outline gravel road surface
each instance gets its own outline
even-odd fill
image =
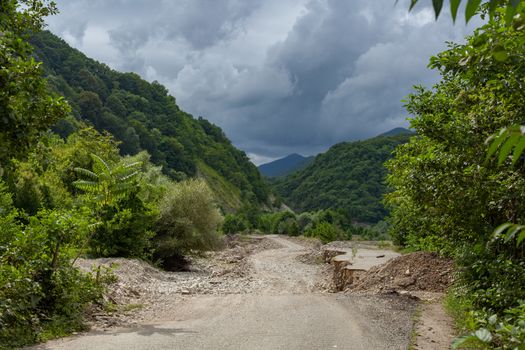
[[[252,293],[216,295],[194,295],[173,299],[173,305],[167,305],[156,313],[153,319],[132,327],[95,331],[42,344],[32,349],[70,349],[81,350],[132,349],[245,349],[249,350],[268,349],[352,349],[356,350],[407,349],[412,329],[412,316],[416,306],[412,299],[395,296],[375,296],[326,293],[326,270],[320,265],[302,263],[298,257],[308,251],[304,246],[283,237],[269,237],[281,247],[256,252],[247,259],[252,268],[252,280],[257,281],[257,287]]]

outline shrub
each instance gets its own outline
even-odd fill
[[[240,215],[229,214],[225,216],[224,221],[222,225],[222,232],[229,235],[232,234],[244,231],[245,230],[249,227],[249,223],[244,217]]]
[[[16,210],[7,212],[5,203],[9,204],[4,192],[0,197],[3,212],[0,216],[0,224],[3,230],[0,241],[0,343],[10,347],[17,347],[54,336],[63,335],[83,327],[82,313],[87,304],[101,297],[103,288],[90,274],[85,274],[73,267],[71,262],[76,244],[84,238],[87,231],[87,223],[81,214],[73,211],[45,210],[30,218],[28,224],[18,223]]]
[[[297,236],[300,234],[300,230],[296,219],[294,218],[289,217],[279,223],[278,228],[278,233],[281,234],[286,234],[290,236]]]
[[[310,237],[318,238],[324,244],[340,239],[344,238],[344,232],[340,228],[333,224],[326,222],[320,222],[305,232],[305,236]]]
[[[212,191],[203,180],[194,179],[181,182],[169,187],[159,204],[160,215],[157,224],[157,234],[155,238],[155,248],[154,255],[166,269],[177,268],[184,254],[214,249],[220,245],[220,235],[217,230],[222,221],[222,217],[215,203]]]

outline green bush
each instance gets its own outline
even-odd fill
[[[249,227],[249,223],[244,217],[240,215],[229,214],[225,216],[223,224],[221,229],[223,233],[229,235],[245,231]]]
[[[87,223],[82,214],[73,211],[47,210],[39,212],[37,216],[30,217],[28,224],[23,224],[18,221],[16,210],[9,210],[9,199],[4,191],[0,196],[1,207],[0,224],[3,230],[0,241],[0,344],[4,344],[8,347],[17,347],[83,328],[82,316],[84,308],[91,302],[100,298],[104,288],[89,274],[82,273],[71,265],[76,244],[84,239],[88,228]]]
[[[333,224],[326,222],[319,222],[314,226],[307,231],[304,235],[308,237],[318,238],[324,244],[337,240],[344,239],[344,232],[340,228]]]
[[[296,219],[291,217],[289,217],[280,222],[278,226],[278,233],[281,234],[285,234],[291,236],[298,236],[300,233],[300,229]]]
[[[173,185],[167,190],[159,205],[160,215],[157,224],[154,255],[163,265],[167,269],[177,268],[181,261],[181,256],[185,254],[208,250],[215,249],[221,244],[220,235],[217,230],[222,222],[222,217],[215,203],[213,194],[204,180],[194,179],[184,181]]]

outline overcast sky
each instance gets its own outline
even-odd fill
[[[57,0],[61,14],[48,19],[49,29],[86,54],[120,71],[133,71],[150,81],[156,80],[167,86],[181,107],[195,116],[203,116],[221,127],[236,146],[247,152],[256,164],[292,153],[311,155],[325,150],[336,142],[367,138],[399,126],[408,126],[401,100],[418,84],[430,86],[437,81],[438,75],[426,68],[430,56],[446,48],[445,41],[459,41],[474,28],[460,20],[454,27],[447,13],[436,22],[433,13],[424,0],[409,15],[407,0],[395,4],[395,0],[91,0]]]

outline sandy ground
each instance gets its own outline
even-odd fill
[[[152,278],[150,273],[141,276],[143,288],[131,293],[130,302],[134,295],[145,306],[133,312],[123,327],[96,327],[91,332],[43,344],[34,349],[242,349],[406,349],[409,345],[412,328],[412,318],[418,303],[413,298],[397,295],[357,295],[329,292],[331,274],[326,265],[303,262],[301,258],[312,252],[312,247],[299,241],[273,236],[258,243],[265,249],[257,249],[249,246],[235,247],[240,253],[234,260],[229,254],[214,262],[218,265],[212,272],[195,271],[187,274],[154,272],[159,275]],[[144,291],[151,293],[149,297],[144,296]],[[147,267],[137,266],[139,270]]]

